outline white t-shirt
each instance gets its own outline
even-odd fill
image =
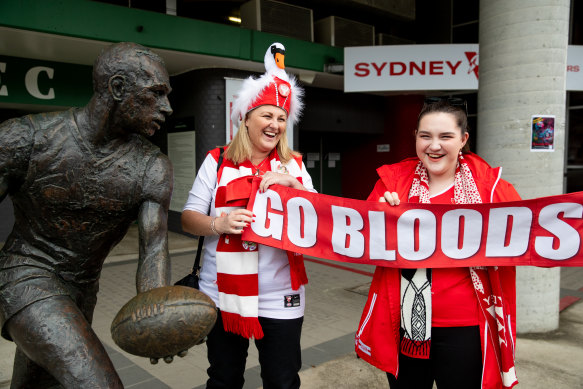
[[[305,289],[303,285],[297,290],[293,290],[291,286],[290,268],[286,252],[280,249],[258,244],[259,309],[258,313],[260,317],[280,319],[291,319],[303,317],[305,308]],[[200,168],[183,209],[208,214],[210,204],[210,216],[216,216],[214,203],[217,189],[217,162],[209,152]],[[216,282],[217,275],[216,264],[216,249],[219,237],[214,235],[205,237],[199,284],[199,289],[206,294],[218,305],[218,288]],[[306,189],[315,192],[310,176],[302,162],[301,174],[302,182]],[[285,307],[286,300],[299,301],[299,306]]]

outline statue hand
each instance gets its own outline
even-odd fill
[[[188,354],[188,350],[185,350],[178,352],[176,355],[182,358],[186,356]],[[174,357],[175,356],[167,356],[162,359],[167,363],[171,363],[173,361]],[[159,358],[150,358],[150,363],[153,364],[157,364],[159,360]]]

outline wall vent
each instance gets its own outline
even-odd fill
[[[411,21],[415,21],[416,9],[416,1],[406,0],[344,0],[347,2],[361,7],[365,7],[374,12],[384,14],[382,13],[387,13],[399,19]]]
[[[388,34],[384,33],[378,33],[376,36],[375,45],[381,46],[384,45],[411,45],[416,43],[415,41],[403,38]]]
[[[370,46],[374,45],[375,35],[375,28],[374,26],[335,16],[331,16],[326,18],[319,20],[314,23],[315,35],[316,42],[338,47],[361,46]]]
[[[241,27],[269,33],[277,34],[302,40],[314,42],[313,21],[313,14],[311,9],[306,8],[271,0],[251,0],[241,5],[240,9],[241,19]]]

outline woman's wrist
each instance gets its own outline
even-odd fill
[[[216,227],[216,223],[217,217],[211,217],[210,226],[211,231],[216,235],[220,235]]]
[[[304,186],[297,178],[293,177],[294,181],[293,180],[292,188],[299,190],[303,190],[303,191],[307,190]]]

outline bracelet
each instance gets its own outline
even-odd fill
[[[214,234],[219,235],[220,235],[216,229],[215,225],[215,221],[217,218],[218,217],[213,217],[211,220],[210,224],[210,228]]]

